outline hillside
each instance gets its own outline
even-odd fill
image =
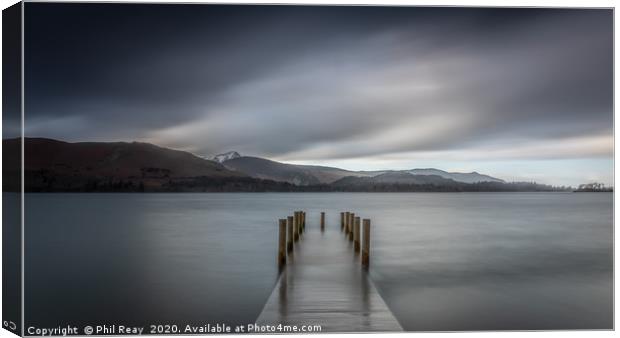
[[[319,184],[331,184],[346,177],[378,177],[384,174],[390,174],[378,179],[387,179],[386,183],[396,183],[390,177],[394,178],[398,176],[411,182],[411,176],[433,176],[464,183],[495,182],[504,183],[503,180],[475,172],[469,173],[462,173],[448,172],[434,168],[391,171],[393,170],[375,171],[351,171],[333,167],[306,165],[297,165],[278,162],[262,158],[246,156],[240,156],[237,151],[215,156],[216,159],[225,158],[221,163],[229,169],[241,172],[252,177],[290,183],[303,186]]]
[[[367,177],[375,175],[373,174],[357,171],[350,171],[338,168],[322,166],[302,165],[298,165],[298,167],[303,170],[307,173],[312,175],[318,179],[322,183],[326,184],[330,184],[342,178],[351,176],[356,177]]]
[[[468,183],[489,182],[506,182],[503,180],[486,175],[480,174],[476,172],[467,173],[447,172],[442,170],[431,168],[427,168],[425,169],[414,169],[407,171],[410,173],[416,175],[434,175],[442,177],[447,179],[451,179],[458,182]]]
[[[235,158],[222,162],[226,168],[244,173],[252,177],[277,181],[286,182],[297,185],[313,185],[323,183],[317,177],[296,165],[282,163],[261,158],[255,157],[244,156]]]
[[[25,163],[25,179],[27,190],[71,190],[90,186],[96,190],[99,185],[120,188],[134,186],[142,186],[153,188],[160,187],[173,181],[196,177],[206,177],[214,179],[246,177],[246,175],[230,170],[218,163],[200,158],[187,152],[180,151],[159,147],[151,144],[134,142],[114,142],[110,143],[96,142],[85,142],[73,143],[41,138],[26,138],[24,143]],[[20,151],[18,139],[3,140],[3,149],[10,154]],[[9,177],[15,175],[17,168],[6,166],[2,169]]]
[[[329,184],[344,177],[351,176],[368,176],[368,174],[351,171],[331,167],[308,165],[296,165],[283,163],[257,157],[241,156],[221,162],[223,165],[230,169],[244,173],[252,177],[290,183],[303,186],[321,184]]]
[[[446,179],[436,175],[414,175],[407,172],[395,171],[393,172],[388,172],[372,177],[346,177],[334,182],[333,186],[360,186],[382,184],[413,185],[425,185],[432,184],[438,186],[451,186],[456,184],[455,180]]]
[[[266,192],[312,192],[331,191],[374,192],[461,191],[557,191],[563,189],[532,183],[507,183],[489,176],[476,173],[450,173],[435,169],[422,169],[390,171],[362,172],[349,171],[331,167],[287,164],[255,157],[242,156],[235,152],[224,154],[217,159],[225,159],[222,164],[196,156],[190,153],[161,147],[152,144],[136,142],[81,142],[73,143],[41,138],[26,138],[24,147],[25,155],[25,191],[32,192]],[[20,191],[19,156],[21,150],[18,138],[3,140],[3,182],[5,191]]]
[[[25,141],[25,170],[51,169],[62,174],[84,174],[100,176],[111,176],[127,178],[136,177],[164,177],[227,176],[245,176],[239,173],[231,171],[218,163],[200,158],[190,153],[156,146],[152,144],[135,142],[130,143],[124,142],[105,143],[101,142],[88,142],[70,143],[48,139],[28,138]]]

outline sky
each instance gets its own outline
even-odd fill
[[[69,141],[144,141],[209,157],[228,150],[290,163],[330,165],[353,170],[407,169],[432,167],[452,171],[476,171],[512,181],[533,181],[556,185],[574,185],[594,181],[613,184],[613,11],[602,9],[467,8],[314,6],[79,4],[26,3],[25,22],[25,136],[54,138]]]

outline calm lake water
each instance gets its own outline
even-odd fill
[[[268,298],[277,279],[276,254],[277,220],[298,209],[307,210],[307,228],[318,227],[319,211],[326,211],[328,227],[339,227],[339,211],[350,210],[372,220],[371,277],[389,307],[406,330],[612,329],[613,283],[613,195],[608,193],[229,193],[206,194],[26,194],[26,299],[25,304],[26,326],[122,324],[128,325],[208,323],[248,324],[255,320]]]

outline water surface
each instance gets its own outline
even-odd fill
[[[612,329],[613,195],[605,193],[225,193],[204,194],[26,194],[26,324],[39,326],[117,324],[131,325],[209,323],[248,324],[255,320],[270,294],[277,278],[275,262],[277,229],[277,220],[298,209],[307,210],[309,228],[318,227],[319,211],[326,211],[328,227],[339,227],[339,211],[353,210],[363,217],[372,219],[371,277],[389,307],[406,330],[565,329]]]

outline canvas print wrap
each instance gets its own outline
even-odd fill
[[[515,8],[395,6],[97,3],[24,2],[3,10],[3,328],[20,336],[71,335],[207,334],[541,330],[613,330],[613,10],[608,8]]]

